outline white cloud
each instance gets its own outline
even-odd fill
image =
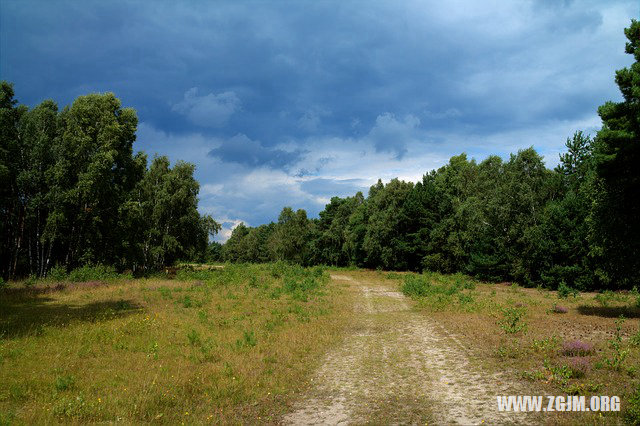
[[[241,108],[241,102],[236,93],[232,91],[228,91],[217,94],[211,93],[202,96],[198,96],[198,89],[194,87],[185,92],[183,100],[173,105],[172,110],[184,115],[193,123],[205,127],[214,127],[218,128],[226,125],[230,117]]]

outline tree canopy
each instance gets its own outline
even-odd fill
[[[179,161],[172,169],[166,157],[156,157],[149,166],[145,153],[133,153],[137,124],[136,112],[130,108],[122,108],[119,100],[111,93],[80,96],[69,106],[60,111],[54,101],[48,99],[32,109],[17,104],[11,83],[2,82],[0,86],[0,192],[0,215],[4,217],[0,231],[0,271],[3,278],[12,278],[26,275],[45,276],[54,265],[69,268],[87,264],[103,264],[136,271],[156,269],[181,257],[193,257],[206,251],[209,235],[219,231],[219,226],[211,217],[199,215],[197,208],[199,184],[193,177],[194,165]]]
[[[593,139],[579,130],[566,141],[566,152],[560,155],[560,164],[553,170],[546,169],[541,156],[532,148],[520,150],[506,161],[497,156],[490,156],[479,163],[463,154],[452,157],[447,165],[424,175],[422,181],[415,184],[394,179],[386,184],[380,181],[371,187],[366,198],[360,192],[353,197],[331,199],[317,219],[307,220],[305,213],[297,213],[302,219],[293,226],[294,212],[288,207],[283,210],[279,221],[262,228],[263,237],[246,243],[254,228],[238,227],[222,249],[225,259],[231,261],[254,261],[285,260],[306,264],[350,265],[395,270],[429,270],[467,273],[489,280],[516,280],[524,284],[555,288],[562,284],[581,289],[606,288],[630,288],[640,282],[640,172],[640,23],[634,20],[625,31],[628,41],[626,51],[636,59],[630,67],[617,71],[616,80],[624,101],[604,103],[598,111],[602,119],[602,128]],[[235,250],[243,244],[251,244],[252,250]]]

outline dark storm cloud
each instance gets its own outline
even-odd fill
[[[621,98],[613,81],[614,71],[632,62],[624,52],[623,28],[638,14],[637,1],[496,1],[492,0],[341,2],[243,2],[15,1],[0,1],[0,77],[14,82],[18,100],[31,106],[48,97],[66,105],[79,95],[96,91],[114,91],[125,106],[134,106],[143,125],[135,147],[195,162],[200,183],[222,189],[209,194],[208,205],[233,222],[250,216],[252,223],[275,219],[278,207],[294,200],[316,212],[323,200],[304,190],[302,175],[339,181],[352,178],[369,180],[394,174],[411,177],[420,174],[418,169],[464,150],[471,155],[504,154],[530,144],[550,158],[556,158],[567,136],[575,130],[597,128],[596,107],[607,100]],[[290,180],[283,183],[270,174],[270,187],[252,193],[248,179],[257,168],[274,170]],[[245,203],[230,188],[252,194],[253,201]]]
[[[251,140],[245,134],[240,134],[223,141],[220,146],[209,151],[208,155],[212,157],[217,158],[224,162],[229,162],[241,164],[251,168],[266,166],[275,169],[287,170],[294,164],[301,160],[306,151],[298,149],[291,151],[285,151],[280,149],[270,148],[266,148],[258,141]]]

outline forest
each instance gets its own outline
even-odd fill
[[[155,157],[149,165],[146,155],[140,152],[134,154],[132,147],[136,137],[137,115],[132,108],[122,108],[119,100],[111,93],[80,96],[69,106],[60,111],[55,101],[46,100],[32,109],[16,103],[12,84],[2,81],[0,90],[0,213],[3,219],[0,229],[0,275],[4,280],[28,276],[45,277],[52,268],[71,269],[85,265],[102,265],[138,273],[155,270],[180,258],[193,258],[206,249],[210,234],[217,232],[219,225],[210,217],[197,211],[199,183],[193,177],[194,165],[179,161],[172,168],[167,157]]]
[[[506,161],[497,156],[490,156],[479,163],[463,154],[452,157],[447,165],[427,173],[416,184],[395,179],[385,185],[379,180],[366,195],[359,193],[347,198],[334,197],[316,219],[309,219],[304,210],[283,209],[276,223],[254,227],[238,225],[225,245],[210,247],[210,256],[232,262],[263,262],[282,260],[308,265],[319,264],[414,271],[463,272],[490,281],[515,281],[528,286],[542,286],[553,289],[563,286],[580,290],[632,288],[640,282],[640,172],[640,25],[635,19],[625,33],[627,37],[626,52],[636,58],[632,66],[617,71],[615,79],[623,98],[623,102],[606,102],[598,110],[603,126],[593,138],[579,131],[566,140],[566,148],[556,169],[547,170],[541,156],[532,148],[521,150]]]
[[[208,241],[221,227],[212,217],[198,213],[198,187],[192,163],[178,162],[172,168],[167,157],[155,157],[150,164],[144,152],[133,153],[137,122],[136,111],[122,107],[113,93],[83,95],[62,110],[50,99],[31,109],[16,102],[12,84],[3,81],[0,90],[0,214],[4,218],[0,230],[0,273],[4,280],[31,275],[43,278],[54,267],[68,270],[84,265],[105,265],[142,274],[182,260],[242,262],[286,261],[303,265],[351,266],[389,270],[462,272],[488,281],[511,281],[554,289],[562,286],[579,290],[633,288],[640,280],[639,170],[640,158],[640,25],[635,19],[626,31],[626,51],[636,59],[632,66],[617,71],[615,79],[623,98],[621,102],[605,102],[598,110],[603,126],[593,137],[580,131],[568,138],[558,166],[551,171],[533,147],[514,153],[507,161],[495,155],[478,162],[464,154],[452,157],[447,165],[426,173],[418,183],[395,180],[373,185],[366,196],[362,192],[346,198],[333,197],[317,218],[308,218],[306,211],[284,207],[276,223],[251,227],[239,224],[225,244]]]

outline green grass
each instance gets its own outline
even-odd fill
[[[340,288],[334,288],[323,268],[306,269],[284,264],[267,265],[228,265],[221,269],[178,271],[175,279],[133,279],[103,275],[104,280],[93,282],[97,275],[84,275],[91,282],[54,286],[49,282],[39,282],[28,287],[12,284],[5,290],[0,290],[0,424],[84,423],[88,422],[231,423],[275,422],[290,400],[307,385],[308,377],[328,348],[339,341],[351,313],[349,302]]]

